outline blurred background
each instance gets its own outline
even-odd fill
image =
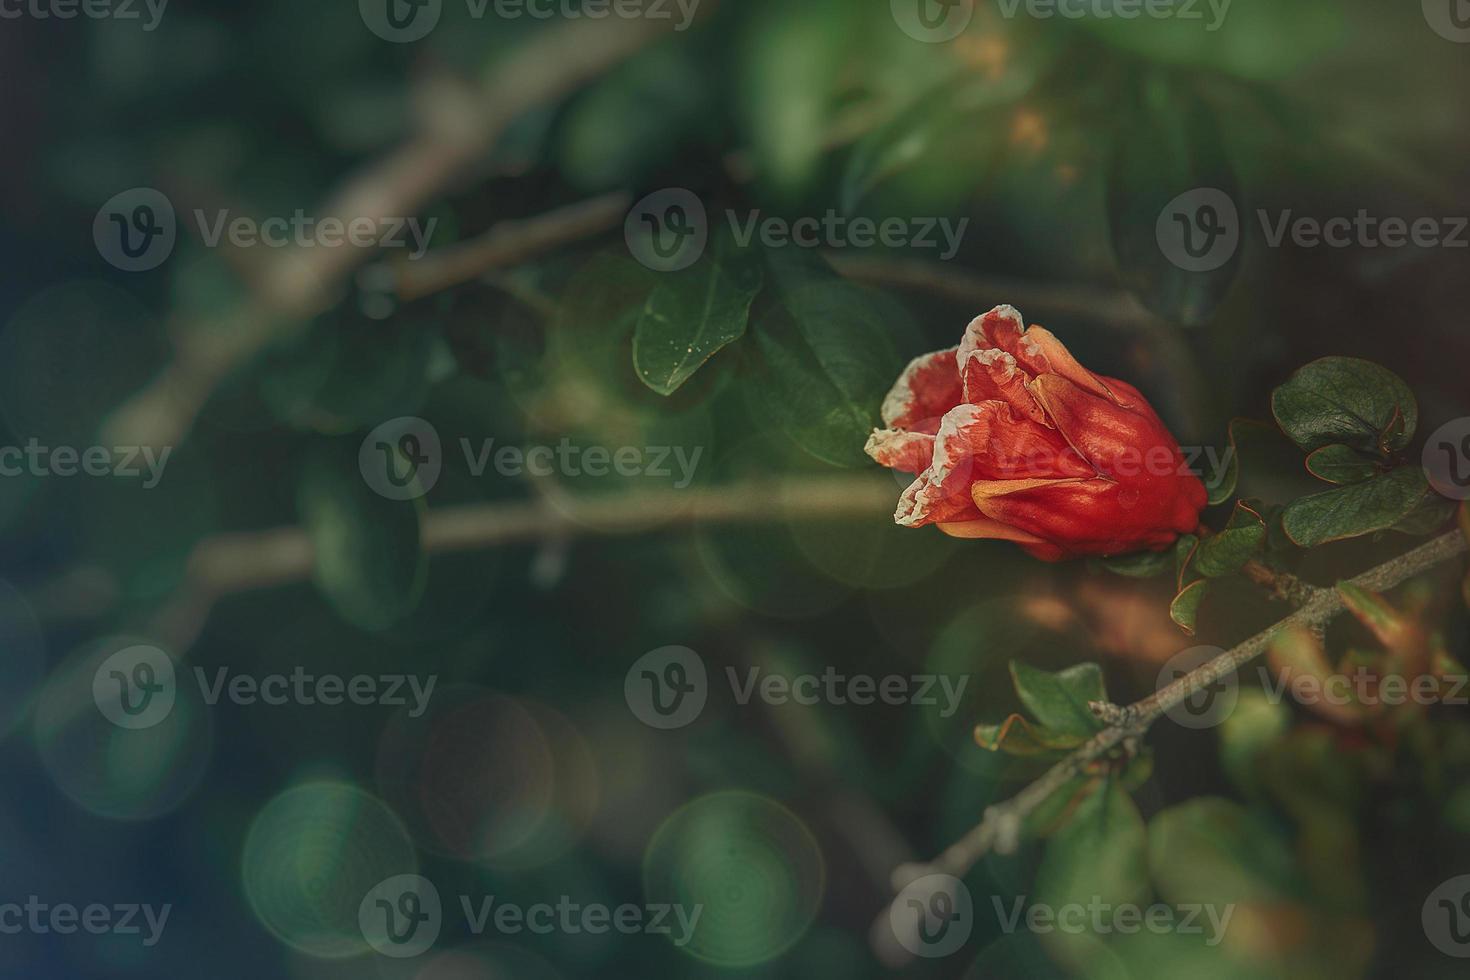
[[[936,855],[1038,770],[975,745],[972,728],[1016,710],[1009,661],[1051,670],[1097,660],[1120,704],[1152,691],[1160,665],[1189,646],[1232,643],[1282,612],[1243,586],[1212,598],[1192,639],[1168,621],[1169,585],[1038,563],[1003,542],[961,542],[891,524],[900,481],[861,454],[883,395],[909,357],[955,344],[972,316],[1004,302],[1055,332],[1089,368],[1137,384],[1186,445],[1224,447],[1231,418],[1270,419],[1269,393],[1303,363],[1331,353],[1369,358],[1398,372],[1418,396],[1425,431],[1469,412],[1467,231],[1437,246],[1274,244],[1258,216],[1435,218],[1452,238],[1466,195],[1470,34],[1461,0],[1238,0],[1131,18],[1123,0],[1097,0],[1072,19],[1041,3],[724,0],[628,6],[350,0],[83,4],[33,0],[0,7],[0,204],[0,446],[50,448],[51,462],[1,477],[0,902],[172,907],[160,936],[21,929],[0,935],[0,972],[14,977],[488,978],[645,977],[1449,976],[1458,965],[1425,940],[1420,902],[1446,875],[1470,872],[1470,735],[1451,709],[1439,748],[1404,765],[1400,745],[1347,746],[1310,717],[1248,698],[1250,723],[1210,732],[1160,725],[1150,775],[1132,790],[1143,816],[1223,796],[1255,823],[1188,819],[1154,872],[1157,897],[1239,904],[1229,939],[1141,934],[1078,948],[1005,926],[995,909],[1034,892],[1045,845],[985,860],[966,880],[976,908],[968,941],[947,956],[892,959],[881,936],[895,866]],[[647,931],[475,930],[460,905],[504,904],[703,908],[692,938]],[[781,703],[740,693],[749,677],[965,678],[954,703]],[[413,958],[380,954],[358,916],[372,888],[401,874],[431,881],[444,906],[437,941]],[[1210,269],[1183,269],[1158,237],[1161,208],[1198,187],[1220,190],[1237,207],[1238,246]],[[160,650],[176,672],[167,716],[130,729],[97,711],[117,652]],[[200,687],[204,677],[396,677],[402,699],[272,705]],[[272,245],[225,231],[292,217],[372,220],[373,243]],[[898,219],[907,239],[864,245],[826,224],[812,247],[739,235],[759,220]],[[1263,439],[1241,468],[1252,495],[1284,502],[1313,483],[1293,453]],[[1322,583],[1406,549],[1393,535],[1304,555],[1300,573]],[[703,667],[702,707],[674,724],[642,698],[647,675],[679,682]],[[659,236],[691,220],[709,240],[692,269],[671,271]],[[66,470],[56,447],[106,450],[108,476]],[[1306,728],[1266,769],[1241,762],[1257,740]],[[1451,647],[1465,650],[1464,608],[1444,626]],[[1423,609],[1451,598],[1442,581],[1421,586]],[[569,447],[544,467],[529,465],[531,447]],[[126,662],[123,685],[162,677]],[[419,705],[406,678],[435,685]]]

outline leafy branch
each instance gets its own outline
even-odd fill
[[[1336,590],[1319,589],[1295,612],[1145,698],[1123,707],[1102,700],[1089,703],[1090,709],[1105,726],[1013,798],[986,808],[981,823],[928,864],[904,864],[894,871],[893,884],[897,891],[927,875],[942,873],[961,878],[987,853],[1011,854],[1018,848],[1025,820],[1076,777],[1121,747],[1130,756],[1154,722],[1165,712],[1231,674],[1266,651],[1279,634],[1291,628],[1322,629],[1348,608],[1341,586]],[[1435,566],[1463,554],[1467,548],[1467,536],[1457,529],[1347,581],[1346,585],[1373,592],[1386,591]]]

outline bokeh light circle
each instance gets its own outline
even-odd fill
[[[97,642],[64,662],[48,677],[36,703],[33,732],[45,770],[63,793],[90,813],[113,819],[132,820],[153,819],[176,808],[196,787],[207,770],[213,746],[213,721],[195,687],[179,684],[176,700],[165,718],[148,728],[131,730],[110,722],[96,704],[93,685],[98,670],[114,652],[148,642],[138,638],[114,637]]]
[[[702,961],[728,968],[751,967],[774,959],[799,941],[811,924],[823,899],[826,881],[825,862],[818,843],[803,821],[782,805],[766,797],[743,791],[723,791],[699,798],[672,814],[651,840],[644,859],[645,896],[649,902],[681,906],[691,914],[699,907],[699,918],[684,952]]]
[[[466,860],[495,864],[529,845],[544,828],[556,795],[555,756],[545,731],[530,710],[515,699],[483,689],[462,686],[437,693],[430,708],[416,719],[401,711],[389,722],[380,742],[375,777],[380,792],[403,817],[415,841],[428,850]]]
[[[417,856],[404,826],[383,802],[349,783],[322,780],[294,787],[273,798],[256,816],[246,838],[240,867],[245,894],[256,917],[279,941],[310,956],[327,959],[345,958],[370,951],[359,925],[359,910],[364,897],[385,879],[418,871]]]

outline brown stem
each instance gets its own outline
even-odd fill
[[[927,865],[902,865],[894,872],[893,883],[897,890],[926,875],[940,873],[962,878],[987,852],[1012,853],[1018,847],[1025,818],[1094,761],[1110,753],[1129,740],[1141,738],[1158,717],[1200,691],[1227,676],[1267,650],[1278,631],[1297,626],[1322,629],[1346,608],[1337,590],[1317,589],[1309,600],[1289,616],[1145,698],[1125,707],[1097,703],[1092,709],[1107,726],[1011,799],[986,808],[981,823]],[[1371,591],[1385,591],[1434,566],[1466,552],[1467,539],[1458,529],[1351,579],[1352,584]]]

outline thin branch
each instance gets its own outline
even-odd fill
[[[479,237],[428,252],[420,259],[382,262],[363,268],[357,281],[366,288],[395,293],[401,300],[411,301],[481,278],[495,270],[518,264],[563,244],[591,237],[622,224],[633,202],[627,192],[614,192],[547,212],[529,219],[500,221]]]
[[[1127,743],[1141,738],[1161,715],[1265,652],[1279,631],[1291,627],[1323,628],[1346,608],[1337,590],[1318,589],[1311,599],[1287,617],[1147,697],[1125,707],[1099,703],[1091,707],[1107,726],[1011,799],[986,808],[981,823],[927,865],[904,865],[895,870],[892,883],[897,891],[925,875],[940,873],[962,878],[986,853],[1013,853],[1019,845],[1025,819],[1088,766]],[[1465,553],[1468,540],[1458,529],[1378,566],[1350,581],[1369,591],[1385,591],[1438,564]]]
[[[410,141],[356,175],[319,209],[318,218],[387,220],[415,215],[428,202],[473,175],[508,127],[529,109],[558,100],[669,32],[664,23],[648,18],[621,18],[606,20],[571,19],[549,29],[514,52],[474,87],[434,78],[418,96],[420,129]],[[202,322],[174,323],[175,356],[154,381],[114,412],[103,426],[103,440],[115,445],[174,446],[184,439],[209,398],[227,377],[276,341],[339,300],[354,269],[372,254],[368,249],[344,243],[341,247],[290,247],[275,253],[260,271],[259,286],[245,304]]]
[[[695,525],[718,526],[758,525],[786,520],[836,520],[886,516],[892,512],[895,488],[891,480],[868,477],[811,477],[795,480],[752,480],[709,488],[647,490],[634,493],[570,496],[549,491],[530,502],[479,504],[428,509],[422,528],[422,548],[426,554],[453,554],[504,546],[552,541],[565,544],[578,537],[628,534]],[[147,634],[181,654],[200,633],[215,602],[229,595],[302,582],[312,577],[315,557],[307,531],[300,527],[284,527],[260,531],[216,534],[200,541],[190,554],[183,585],[144,626]],[[58,593],[74,584],[70,577],[39,590],[48,597],[44,608],[58,616],[93,617],[111,610],[118,591],[115,586],[90,580],[87,595],[67,602]]]

